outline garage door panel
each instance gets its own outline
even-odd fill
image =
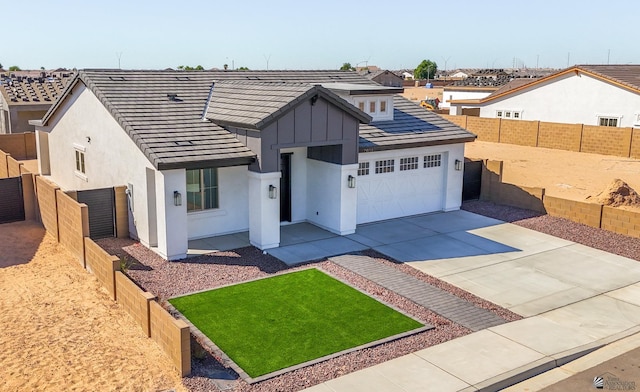
[[[425,168],[421,167],[415,170],[405,171],[396,171],[389,173],[371,174],[358,177],[358,201],[357,224],[443,210],[444,203],[444,167]]]

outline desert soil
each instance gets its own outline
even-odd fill
[[[0,225],[0,324],[2,328],[0,335],[0,391],[68,390],[89,391],[160,391],[170,389],[185,391],[178,374],[167,357],[156,344],[145,336],[142,331],[117,303],[111,300],[95,278],[84,270],[79,263],[35,222],[19,222]]]
[[[545,193],[549,195],[573,200],[584,201],[592,200],[608,188],[615,179],[620,179],[628,184],[633,190],[640,191],[640,160],[613,156],[573,152],[569,151],[477,141],[465,145],[465,157],[475,159],[503,160],[503,182],[524,186],[545,188]]]

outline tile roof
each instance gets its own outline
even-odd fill
[[[223,80],[215,82],[205,117],[218,125],[238,127],[248,129],[263,129],[299,103],[316,95],[322,96],[344,110],[351,113],[362,122],[368,123],[372,118],[327,89],[320,86],[306,83],[280,82],[232,81]]]
[[[8,105],[14,105],[53,104],[64,89],[67,84],[74,76],[72,72],[56,74],[52,74],[44,71],[35,71],[21,72],[17,71],[8,73],[0,73],[0,91]]]
[[[531,78],[519,78],[509,81],[507,84],[503,85],[496,90],[491,94],[489,96],[501,94],[519,87],[523,86],[536,80],[537,79]]]
[[[593,73],[610,80],[615,81],[636,90],[640,90],[640,65],[577,65],[576,68],[584,70]]]
[[[394,95],[394,121],[380,121],[360,125],[360,138],[359,147],[361,152],[385,150],[435,145],[469,142],[475,140],[475,135],[446,120],[433,112],[426,110],[415,103],[399,95]]]
[[[257,94],[260,90],[269,95],[262,101],[271,102],[268,110],[255,113],[246,108],[240,109],[232,102],[241,122],[255,126],[273,116],[286,100],[275,98],[281,93],[290,98],[313,90],[331,97],[336,94],[314,84],[334,82],[380,86],[355,72],[335,71],[215,71],[81,70],[76,77],[63,91],[63,97],[51,107],[40,123],[46,125],[69,92],[79,83],[86,85],[97,97],[155,167],[160,170],[170,169],[241,165],[250,163],[257,156],[222,126],[204,119],[208,109],[214,120],[224,123],[218,116],[222,116],[223,98],[236,94],[229,89],[235,82],[245,90],[240,93],[247,104],[247,94]],[[476,136],[399,96],[395,96],[395,120],[360,125],[360,150],[367,151],[464,142],[473,140]],[[264,83],[280,81],[280,86],[266,93]],[[352,110],[356,117],[366,115],[347,103],[346,110]],[[216,93],[215,83],[224,88]],[[219,104],[208,107],[207,102]],[[348,103],[338,97],[339,102]]]

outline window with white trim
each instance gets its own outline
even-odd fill
[[[496,114],[497,117],[503,117],[503,112],[501,111],[497,111]]]
[[[505,111],[504,116],[506,118],[510,118],[511,116],[511,112],[509,111]]]
[[[380,113],[386,113],[386,103],[388,103],[384,100],[381,100],[380,103]]]
[[[85,169],[85,152],[78,149],[75,149],[75,153],[76,171],[80,173],[84,174],[86,173]]]
[[[375,113],[376,111],[376,101],[370,101],[369,104],[369,113]]]
[[[419,160],[418,157],[409,157],[405,158],[401,158],[400,161],[400,171],[402,171],[413,170],[418,169],[418,164]]]
[[[187,211],[198,211],[210,209],[215,209],[219,208],[218,189],[218,175],[217,168],[209,168],[205,169],[186,170],[187,194]]]
[[[365,103],[364,101],[360,101],[359,100],[358,105],[359,110],[364,111],[365,109]]]
[[[513,118],[519,119],[520,117],[520,113],[518,112],[513,112]]]
[[[598,118],[599,127],[600,126],[617,127],[619,122],[617,117],[601,117],[603,116],[599,117]]]
[[[393,158],[388,160],[384,160],[376,161],[375,164],[375,174],[395,172],[394,171],[394,167],[395,163]]]
[[[424,168],[428,168],[439,167],[441,166],[441,154],[432,154],[434,155],[430,155],[424,156]]]
[[[369,166],[370,166],[369,162],[360,162],[359,165],[358,172],[358,176],[370,175],[369,174]]]

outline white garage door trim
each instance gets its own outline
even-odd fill
[[[435,152],[434,153],[410,154],[394,157],[369,156],[365,153],[360,155],[360,166],[358,174],[358,186],[357,223],[359,224],[443,210],[445,201],[447,162],[447,152]]]

